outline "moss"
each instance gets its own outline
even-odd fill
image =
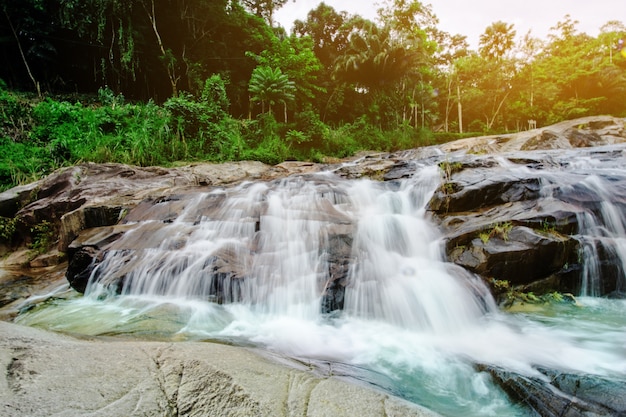
[[[500,305],[508,311],[530,311],[545,305],[563,303],[576,304],[577,302],[574,296],[570,294],[566,294],[556,291],[552,291],[538,295],[531,291],[522,291],[513,287],[508,280],[499,280],[492,278],[487,281],[494,296]]]

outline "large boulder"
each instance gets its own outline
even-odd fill
[[[99,284],[118,292],[124,289],[127,275],[133,272],[145,258],[158,250],[160,259],[155,260],[155,267],[189,271],[192,280],[198,282],[198,294],[218,303],[242,300],[243,283],[256,273],[248,266],[265,262],[263,257],[272,256],[271,249],[264,248],[268,234],[281,232],[270,226],[262,228],[262,218],[267,217],[268,206],[266,193],[281,184],[280,180],[266,182],[255,204],[240,203],[249,192],[246,185],[229,189],[210,187],[193,188],[192,192],[172,194],[146,199],[131,209],[117,225],[96,227],[83,230],[67,248],[68,263],[67,278],[73,288],[84,293],[90,280],[97,280]],[[320,239],[319,246],[325,251],[318,255],[324,259],[328,269],[319,273],[325,278],[318,289],[323,296],[321,311],[327,313],[343,308],[343,295],[352,258],[352,241],[355,227],[349,218],[340,212],[326,199],[320,198],[301,220],[320,225],[320,234],[310,238]],[[218,221],[225,225],[232,223],[239,230],[247,230],[247,237],[236,242],[232,239],[227,244],[202,251],[191,251],[181,256],[180,249],[191,244],[190,239],[200,223]],[[296,179],[296,187],[301,181],[316,180],[316,190],[321,194],[332,193],[341,198],[332,183],[321,179]],[[293,215],[298,216],[298,210],[294,210]]]
[[[177,343],[136,341],[79,340],[31,328],[0,322],[0,366],[5,370],[0,385],[0,416],[21,416],[40,417],[53,415],[122,417],[143,416],[266,416],[270,417],[309,416],[357,416],[366,417],[389,416],[436,417],[435,413],[347,378],[319,372],[315,375],[310,368],[289,359],[260,354],[249,349],[206,342]]]

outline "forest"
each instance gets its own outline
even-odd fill
[[[578,31],[577,22],[568,15],[554,25],[546,40],[537,38],[530,33],[518,34],[513,24],[498,21],[485,28],[476,51],[471,49],[465,37],[439,30],[437,17],[429,6],[417,0],[384,0],[374,22],[321,3],[308,13],[306,20],[296,21],[291,32],[276,24],[273,15],[288,0],[1,0],[0,15],[0,190],[40,178],[58,167],[83,162],[117,162],[146,166],[198,161],[257,160],[272,164],[291,159],[322,161],[349,156],[361,150],[392,151],[443,142],[466,136],[518,131],[587,115],[607,114],[626,117],[626,26],[620,21],[607,21],[596,37]]]

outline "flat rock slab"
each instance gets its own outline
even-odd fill
[[[259,355],[248,349],[206,342],[182,342],[178,343],[98,340],[79,340],[66,336],[0,321],[0,366],[5,372],[0,384],[0,416],[104,416],[108,417],[153,416],[361,416],[437,416],[433,412],[365,386],[350,383],[340,378],[316,375],[305,365],[290,367]]]

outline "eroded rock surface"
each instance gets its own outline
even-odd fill
[[[260,416],[276,417],[285,416],[365,416],[437,416],[433,412],[368,387],[347,382],[337,377],[316,375],[307,366],[283,359],[289,366],[260,356],[249,350],[219,344],[195,342],[176,343],[80,340],[0,321],[0,367],[4,370],[0,388],[0,417],[22,416],[41,417],[54,415],[118,417],[145,416]]]

